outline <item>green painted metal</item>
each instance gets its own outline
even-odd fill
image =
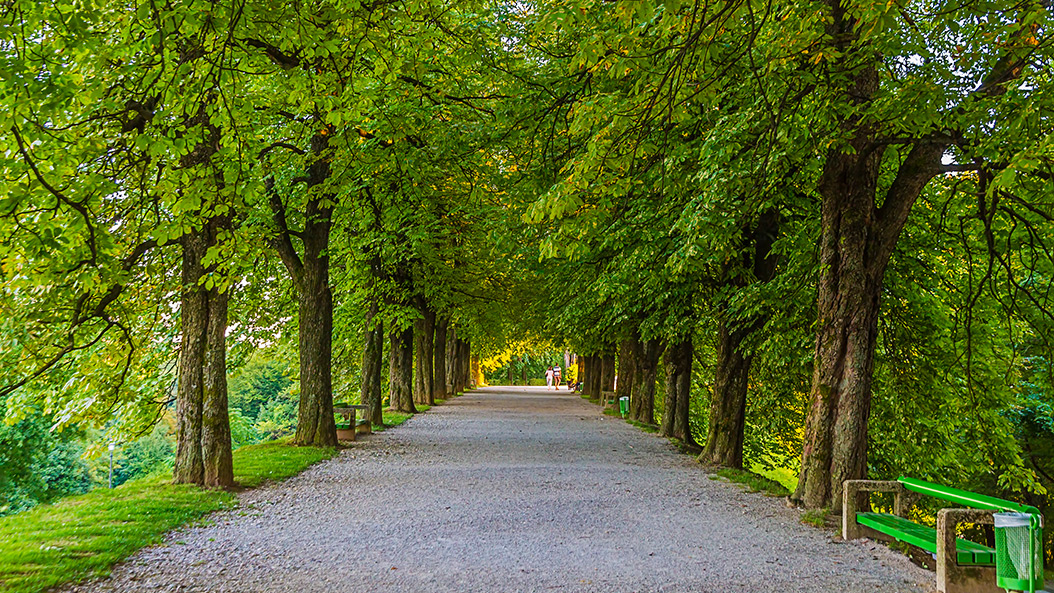
[[[874,530],[883,533],[932,553],[936,553],[936,544],[937,534],[936,529],[917,524],[907,519],[893,515],[871,512],[857,513],[857,522]],[[958,565],[995,566],[995,549],[966,540],[957,537],[956,544],[956,553]]]
[[[1037,508],[993,497],[902,476],[898,480],[906,489],[933,497],[954,502],[973,508],[997,511],[1007,511],[1037,514],[1041,513]]]

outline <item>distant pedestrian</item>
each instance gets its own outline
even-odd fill
[[[552,389],[555,374],[552,366],[549,366],[545,374],[546,379],[547,389]]]
[[[562,380],[561,371],[561,367],[555,367],[553,370],[554,377],[553,382],[556,390],[558,390]]]

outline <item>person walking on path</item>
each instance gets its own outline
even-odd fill
[[[552,366],[549,366],[545,374],[546,379],[547,389],[552,389],[554,377],[554,370]]]
[[[561,368],[556,366],[553,370],[553,383],[556,390],[560,390],[559,389],[562,379],[561,374]]]

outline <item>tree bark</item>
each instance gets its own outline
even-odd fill
[[[206,292],[199,283],[205,272],[201,262],[207,249],[207,238],[204,231],[194,230],[185,234],[182,239],[181,302],[180,306],[181,336],[177,392],[177,441],[174,468],[174,483],[204,484],[204,464],[201,444],[205,358],[208,345],[208,300]]]
[[[414,399],[415,403],[430,406],[434,405],[433,384],[433,357],[435,314],[422,300],[418,308],[422,315],[420,319],[414,320],[415,354]]]
[[[690,335],[669,347],[664,354],[664,364],[666,372],[665,405],[662,423],[660,431],[663,435],[681,440],[686,445],[694,447],[696,443],[691,433],[689,420],[693,355],[693,344]]]
[[[447,336],[449,324],[449,320],[445,318],[439,318],[435,326],[435,334],[433,346],[433,401],[436,399],[447,399],[449,395],[447,388],[446,368],[447,342]]]
[[[592,390],[592,356],[590,355],[580,356],[581,367],[580,368],[579,380],[582,384],[581,394],[592,397],[591,388]]]
[[[471,345],[470,347],[470,388],[474,389],[483,384],[484,380],[481,369],[479,356],[476,354],[471,354]]]
[[[636,369],[639,364],[640,348],[639,337],[635,330],[633,335],[621,342],[618,355],[618,378],[616,386],[616,400],[626,397],[630,397],[631,410],[634,403],[632,399],[632,390]]]
[[[615,386],[616,364],[616,358],[614,354],[605,354],[602,359],[601,384],[600,391],[613,391]]]
[[[190,231],[182,238],[183,250],[181,307],[182,331],[177,394],[177,447],[174,471],[174,483],[192,483],[211,488],[231,488],[234,484],[226,380],[226,334],[229,294],[218,285],[206,291],[201,282],[207,272],[201,262],[209,247],[216,244],[220,230],[230,228],[227,217],[212,217],[203,229]]]
[[[389,397],[391,409],[398,412],[409,413],[417,413],[412,394],[413,358],[413,331],[412,326],[402,330],[393,329],[390,335],[390,392]]]
[[[743,449],[748,379],[753,357],[744,355],[742,351],[742,341],[754,328],[730,330],[726,321],[722,318],[719,322],[717,357],[710,417],[710,425],[704,450],[700,457],[702,463],[742,469],[743,465]]]
[[[274,180],[270,177],[266,182],[273,220],[278,232],[273,243],[292,278],[298,295],[299,315],[300,399],[297,428],[293,443],[298,445],[337,446],[332,393],[332,295],[329,280],[329,240],[334,196],[315,194],[307,200],[304,211],[304,229],[299,233],[291,232],[287,223],[286,208],[274,188]],[[330,176],[329,160],[325,156],[329,151],[329,133],[319,133],[311,138],[311,153],[314,158],[307,167],[307,187],[313,187],[324,183]],[[303,256],[299,255],[292,241],[295,235],[303,243]]]
[[[457,348],[457,362],[456,366],[457,374],[457,385],[459,393],[467,392],[469,368],[469,345],[467,341],[458,339]]]
[[[381,391],[383,359],[384,337],[383,321],[378,316],[379,307],[377,301],[373,300],[367,315],[362,370],[362,382],[360,394],[360,402],[368,407],[366,417],[373,425],[383,425],[383,416]]]
[[[204,485],[209,488],[230,488],[235,485],[233,473],[232,442],[228,411],[228,401],[226,351],[226,332],[227,328],[229,292],[215,287],[208,291],[208,318],[207,341],[203,373],[204,377],[201,444],[204,469]]]
[[[631,419],[647,424],[654,424],[654,399],[658,365],[663,349],[662,342],[656,338],[643,342],[641,349],[640,363],[634,375],[633,398],[639,404],[635,411],[631,409]]]
[[[446,377],[447,383],[446,390],[451,398],[459,394],[456,388],[457,347],[458,333],[455,327],[450,326],[448,330],[446,360]]]

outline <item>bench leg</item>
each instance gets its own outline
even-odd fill
[[[942,509],[937,516],[937,547],[936,556],[937,588],[942,593],[1003,593],[1003,589],[996,586],[995,568],[988,566],[961,566],[957,564],[956,545],[956,526],[964,522],[989,524],[993,521],[991,511],[968,509]]]

